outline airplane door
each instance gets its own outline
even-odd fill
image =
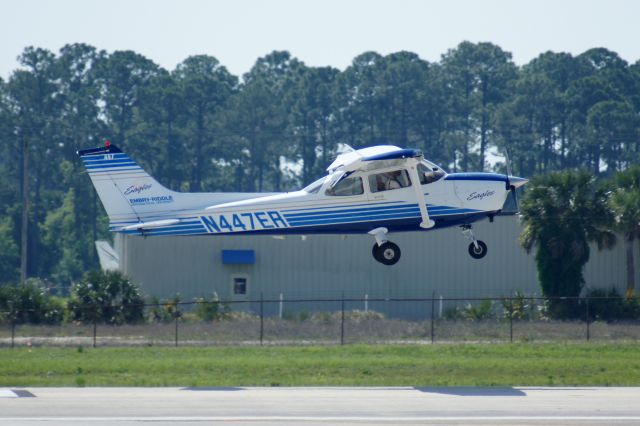
[[[415,195],[414,191],[411,187],[411,182],[407,170],[403,169],[399,169],[376,173],[369,174],[367,183],[369,187],[369,202],[382,202],[397,201],[411,199],[415,199]]]

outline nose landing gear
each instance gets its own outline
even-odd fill
[[[475,259],[479,259],[483,258],[486,254],[487,252],[487,248],[486,244],[482,241],[478,240],[478,241],[473,242],[469,245],[468,250],[470,255]]]
[[[487,245],[482,241],[476,239],[473,233],[471,225],[461,225],[462,232],[465,238],[471,241],[468,247],[468,251],[471,257],[475,259],[480,259],[486,256],[487,252]]]
[[[369,232],[369,234],[374,236],[376,242],[372,248],[372,254],[375,260],[385,265],[393,265],[399,261],[401,254],[400,247],[396,244],[386,240],[386,235],[388,231],[386,228],[377,228]]]

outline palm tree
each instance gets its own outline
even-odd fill
[[[636,239],[640,241],[640,166],[633,166],[624,171],[616,173],[611,180],[612,191],[610,192],[609,205],[613,213],[614,225],[614,229],[624,236],[626,252],[627,292],[627,296],[633,296],[635,289],[635,274],[633,246]]]
[[[537,177],[532,180],[522,202],[521,209],[524,228],[520,238],[522,246],[529,252],[532,248],[536,247],[535,259],[537,264],[538,278],[544,295],[549,298],[549,311],[552,316],[562,318],[574,317],[578,314],[577,303],[553,299],[559,297],[578,297],[584,285],[583,268],[590,256],[589,242],[596,242],[599,248],[612,246],[615,242],[615,236],[611,229],[611,212],[607,205],[606,189],[595,181],[595,177],[587,171],[566,171]]]

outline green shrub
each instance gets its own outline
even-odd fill
[[[593,298],[589,300],[589,320],[613,321],[620,320],[631,320],[640,319],[640,303],[637,298],[622,297],[615,288],[609,290],[595,289],[587,293],[587,297]],[[586,314],[585,300],[581,300],[582,310]]]
[[[147,315],[148,321],[152,323],[166,323],[174,321],[176,317],[185,320],[192,321],[199,320],[210,321],[216,319],[220,319],[228,313],[229,309],[226,303],[215,302],[217,296],[211,299],[207,299],[206,297],[195,299],[195,304],[193,312],[185,312],[184,307],[181,307],[182,297],[179,292],[163,300],[155,296],[152,297],[149,302],[149,307]],[[209,305],[211,302],[213,305],[218,304],[214,307]]]
[[[476,304],[469,303],[463,307],[459,307],[459,306],[447,308],[443,314],[444,319],[449,320],[466,320],[473,321],[490,319],[495,318],[495,314],[493,310],[493,301],[489,300],[482,300],[480,303]]]
[[[124,275],[117,271],[91,271],[85,275],[82,281],[73,285],[71,291],[71,295],[68,305],[70,318],[75,321],[90,322],[96,321],[111,324],[136,323],[141,322],[144,317],[144,302],[139,288]]]
[[[463,314],[464,318],[472,321],[490,319],[494,317],[493,310],[493,301],[489,300],[483,300],[478,304],[468,304],[463,310]]]
[[[180,304],[182,301],[182,297],[179,292],[166,299],[163,304],[163,307],[169,316],[169,317],[173,319],[177,317],[179,318],[183,315],[180,309]]]
[[[18,324],[30,323],[33,324],[57,324],[61,323],[64,317],[66,303],[64,299],[51,297],[44,283],[38,279],[29,279],[24,284],[14,285],[5,285],[0,287],[0,311],[3,311],[0,317],[0,321],[7,322],[14,320]]]
[[[466,319],[464,317],[463,311],[460,307],[456,306],[454,307],[449,307],[444,310],[443,315],[444,320],[455,321]]]
[[[214,293],[211,299],[205,297],[197,298],[194,311],[197,317],[198,318],[203,321],[208,322],[216,321],[224,319],[228,319],[230,310],[229,304],[219,301],[217,294]]]
[[[514,320],[525,320],[546,319],[543,314],[545,308],[545,304],[539,305],[536,304],[536,300],[532,298],[527,298],[522,292],[516,292],[512,298],[500,300],[503,308],[503,318],[507,319],[511,316]]]
[[[153,296],[150,301],[150,306],[148,312],[148,321],[154,323],[164,323],[172,321],[173,318],[170,312],[168,312],[165,306],[157,296]]]

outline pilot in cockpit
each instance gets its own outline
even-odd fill
[[[376,175],[376,183],[378,191],[382,191],[396,189],[403,187],[400,183],[401,172],[399,169],[398,171],[394,171],[383,173]]]

